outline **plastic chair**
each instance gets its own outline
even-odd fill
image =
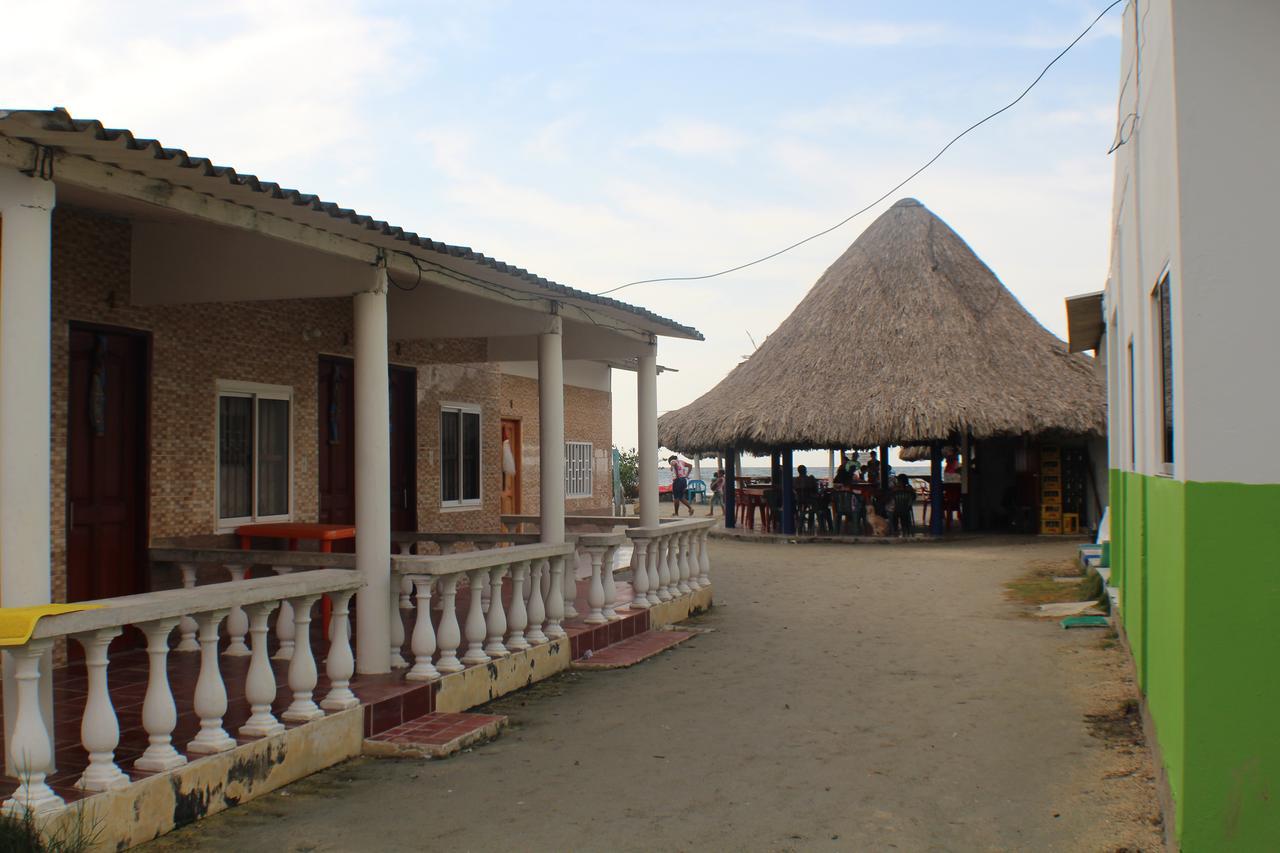
[[[698,503],[706,505],[707,501],[707,492],[708,490],[706,482],[700,479],[692,479],[687,481],[686,490],[686,496],[691,499],[696,497]]]

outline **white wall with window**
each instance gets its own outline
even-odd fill
[[[593,496],[593,445],[588,442],[565,442],[565,498],[588,498]]]
[[[250,522],[290,520],[292,512],[293,391],[291,387],[229,381],[217,381],[217,526],[223,529]]]
[[[467,404],[444,404],[441,408],[440,435],[440,476],[442,508],[478,507],[481,503],[481,453],[482,439],[480,406]]]

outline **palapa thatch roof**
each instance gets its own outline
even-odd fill
[[[1105,384],[1089,357],[1068,353],[1066,345],[1037,322],[950,227],[915,199],[901,199],[871,224],[817,282],[793,312],[752,355],[697,401],[659,418],[660,444],[689,453],[735,447],[747,450],[860,447],[950,439],[966,430],[978,438],[1008,434],[1102,435],[1105,431]]]

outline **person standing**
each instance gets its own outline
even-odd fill
[[[711,482],[710,487],[712,494],[708,516],[714,516],[714,512],[717,505],[719,505],[723,508],[723,492],[725,483],[724,470],[717,470]]]
[[[693,513],[692,507],[687,497],[688,475],[692,469],[692,465],[673,454],[668,461],[673,474],[672,493],[674,509],[673,515],[678,517],[680,505],[683,503],[688,510],[691,517]]]

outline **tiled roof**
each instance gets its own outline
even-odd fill
[[[73,118],[65,108],[49,110],[0,110],[0,134],[88,157],[269,212],[279,212],[279,202],[339,221],[369,235],[404,243],[427,251],[468,261],[534,286],[546,295],[566,302],[592,304],[643,320],[638,327],[661,334],[703,340],[700,331],[634,305],[566,286],[468,248],[444,243],[324,200],[315,195],[288,188],[187,153],[183,149],[164,147],[157,140],[137,137],[127,129],[110,129],[97,120]]]

